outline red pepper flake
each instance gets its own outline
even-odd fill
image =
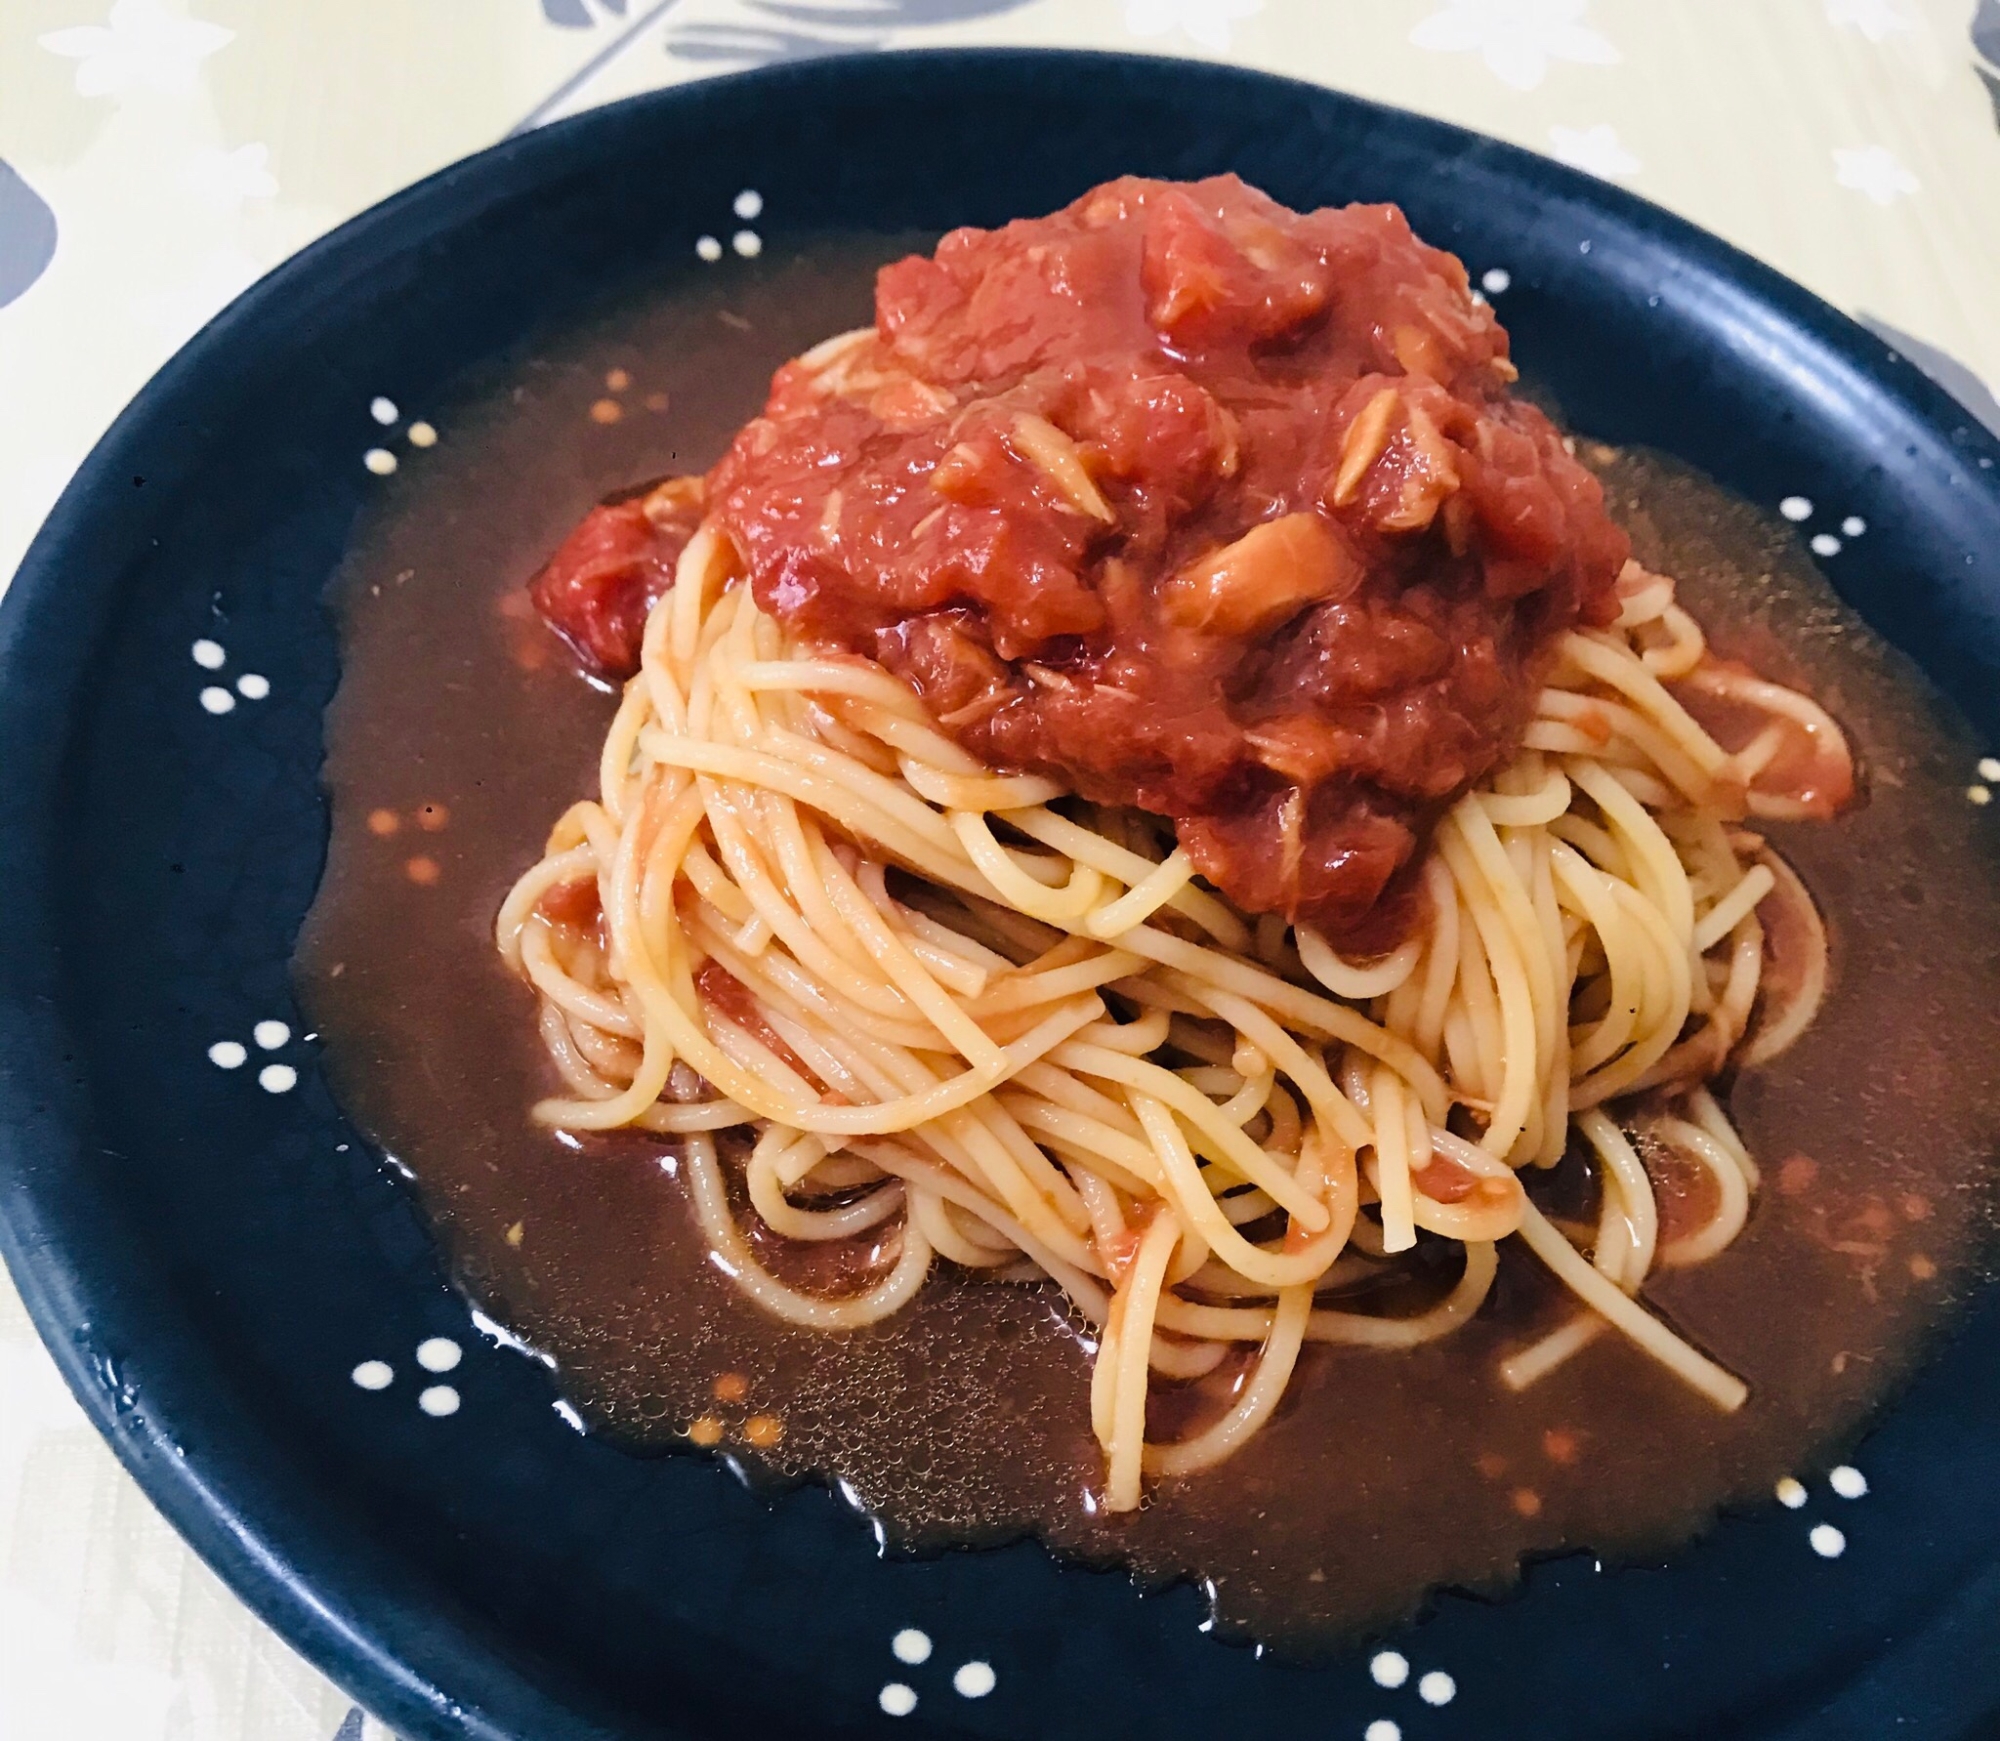
[[[1795,1154],[1784,1161],[1778,1169],[1778,1187],[1782,1195],[1797,1196],[1809,1190],[1815,1182],[1818,1174],[1818,1162],[1803,1154]]]

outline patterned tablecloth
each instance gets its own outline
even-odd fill
[[[1625,184],[1755,253],[1885,334],[2000,430],[2000,0],[1377,0],[0,0],[0,577],[9,576],[69,475],[123,404],[176,347],[236,292],[313,238],[402,186],[506,134],[644,89],[785,57],[968,43],[1091,46],[1227,58],[1450,118]],[[86,1424],[0,1277],[0,1741],[366,1741],[384,1732],[276,1639],[180,1544]]]

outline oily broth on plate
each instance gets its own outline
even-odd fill
[[[1309,1348],[1276,1420],[1223,1469],[1157,1489],[1136,1517],[1096,1517],[1085,1334],[1051,1290],[936,1280],[895,1320],[837,1339],[767,1320],[705,1259],[668,1145],[635,1137],[566,1141],[530,1123],[527,1108],[554,1087],[528,994],[494,957],[490,929],[500,897],[590,774],[612,705],[525,609],[524,582],[582,509],[612,489],[706,464],[759,403],[772,366],[865,314],[873,268],[918,239],[834,239],[634,301],[487,371],[437,423],[445,438],[388,486],[339,583],[344,677],[329,716],[330,857],[297,970],[343,1104],[409,1170],[463,1284],[484,1310],[554,1357],[563,1390],[593,1425],[634,1446],[705,1444],[769,1476],[839,1478],[897,1542],[917,1546],[1039,1535],[1061,1554],[1209,1584],[1222,1628],[1305,1650],[1407,1609],[1439,1583],[1503,1588],[1524,1554],[1585,1545],[1604,1554],[1654,1553],[1687,1538],[1724,1502],[1757,1496],[1855,1428],[1908,1366],[1981,1260],[1994,1140],[1993,986],[2000,922],[1990,818],[1964,799],[1976,749],[1913,670],[1838,603],[1785,528],[1669,461],[1584,449],[1648,565],[1672,573],[1716,646],[1817,695],[1855,738],[1867,799],[1837,821],[1769,831],[1820,901],[1834,939],[1834,991],[1794,1051],[1735,1082],[1729,1108],[1764,1173],[1749,1227],[1714,1263],[1648,1281],[1645,1299],[1752,1385],[1749,1405],[1725,1417],[1613,1337],[1519,1395],[1498,1382],[1497,1363],[1568,1310],[1534,1269],[1505,1252],[1493,1301],[1466,1330],[1405,1354]],[[1168,1409],[1217,1406],[1168,1391]]]

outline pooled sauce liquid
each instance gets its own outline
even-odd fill
[[[671,1145],[636,1136],[575,1142],[533,1124],[529,1107],[559,1085],[537,1037],[534,995],[504,971],[491,942],[496,907],[568,804],[596,793],[595,760],[614,705],[527,610],[524,583],[593,501],[618,488],[709,464],[758,405],[776,363],[868,315],[873,267],[926,239],[867,238],[720,267],[497,366],[453,407],[426,408],[443,440],[402,467],[338,583],[345,671],[327,726],[333,825],[327,872],[299,951],[298,981],[344,1105],[411,1174],[463,1286],[484,1311],[554,1358],[560,1386],[592,1428],[635,1446],[699,1447],[771,1477],[837,1480],[901,1546],[990,1543],[1033,1531],[1061,1556],[1205,1584],[1221,1630],[1307,1653],[1411,1610],[1432,1586],[1504,1590],[1525,1554],[1586,1547],[1606,1556],[1655,1555],[1690,1537],[1726,1502],[1757,1499],[1855,1432],[1980,1271],[2000,1124],[2000,828],[1966,797],[1980,750],[1917,673],[1839,604],[1786,529],[1670,462],[1581,445],[1647,565],[1674,574],[1718,650],[1816,694],[1855,739],[1866,797],[1836,822],[1768,829],[1819,900],[1833,939],[1833,988],[1816,1024],[1788,1054],[1732,1083],[1726,1101],[1764,1176],[1746,1229],[1715,1261],[1651,1279],[1645,1300],[1751,1386],[1745,1408],[1725,1416],[1617,1336],[1607,1334],[1523,1394],[1504,1387],[1498,1363],[1575,1310],[1528,1254],[1505,1244],[1493,1297],[1469,1327],[1406,1353],[1308,1346],[1276,1418],[1222,1468],[1155,1487],[1139,1514],[1108,1518],[1094,1508],[1102,1461],[1089,1429],[1087,1338],[1053,1287],[968,1282],[941,1265],[915,1302],[884,1325],[839,1336],[786,1327],[752,1308],[703,1250]]]

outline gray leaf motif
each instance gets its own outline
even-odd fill
[[[593,29],[601,20],[592,12],[589,0],[540,0],[545,21],[567,29]],[[607,14],[623,17],[627,10],[628,0],[596,0]]]
[[[0,308],[19,298],[44,272],[54,256],[57,240],[57,224],[53,211],[11,166],[0,160]]]
[[[2000,69],[2000,0],[1979,0],[1970,28],[1971,39],[1974,47],[1995,69]]]
[[[876,33],[903,28],[924,28],[994,16],[1021,8],[1031,0],[748,0],[752,10],[778,21],[780,25],[692,25],[672,32],[667,43],[669,55],[686,60],[765,64],[835,53],[865,52],[886,47],[886,38]]]
[[[1970,27],[1971,42],[1977,56],[1983,57],[1983,64],[1976,59],[1974,68],[1988,95],[1993,109],[1996,129],[2000,129],[2000,0],[1979,0]]]
[[[812,0],[750,0],[754,9],[769,15],[823,28],[884,29],[933,26],[994,16],[1021,8],[1029,0],[876,0],[862,4],[816,3]]]
[[[370,1726],[367,1718],[361,1707],[355,1706],[350,1709],[333,1735],[330,1741],[367,1741]],[[378,1723],[373,1727],[376,1734],[387,1734],[386,1730]]]
[[[864,52],[884,46],[880,40],[851,38],[843,39],[753,26],[697,25],[674,32],[667,45],[670,56],[687,61],[768,64],[840,53]]]

